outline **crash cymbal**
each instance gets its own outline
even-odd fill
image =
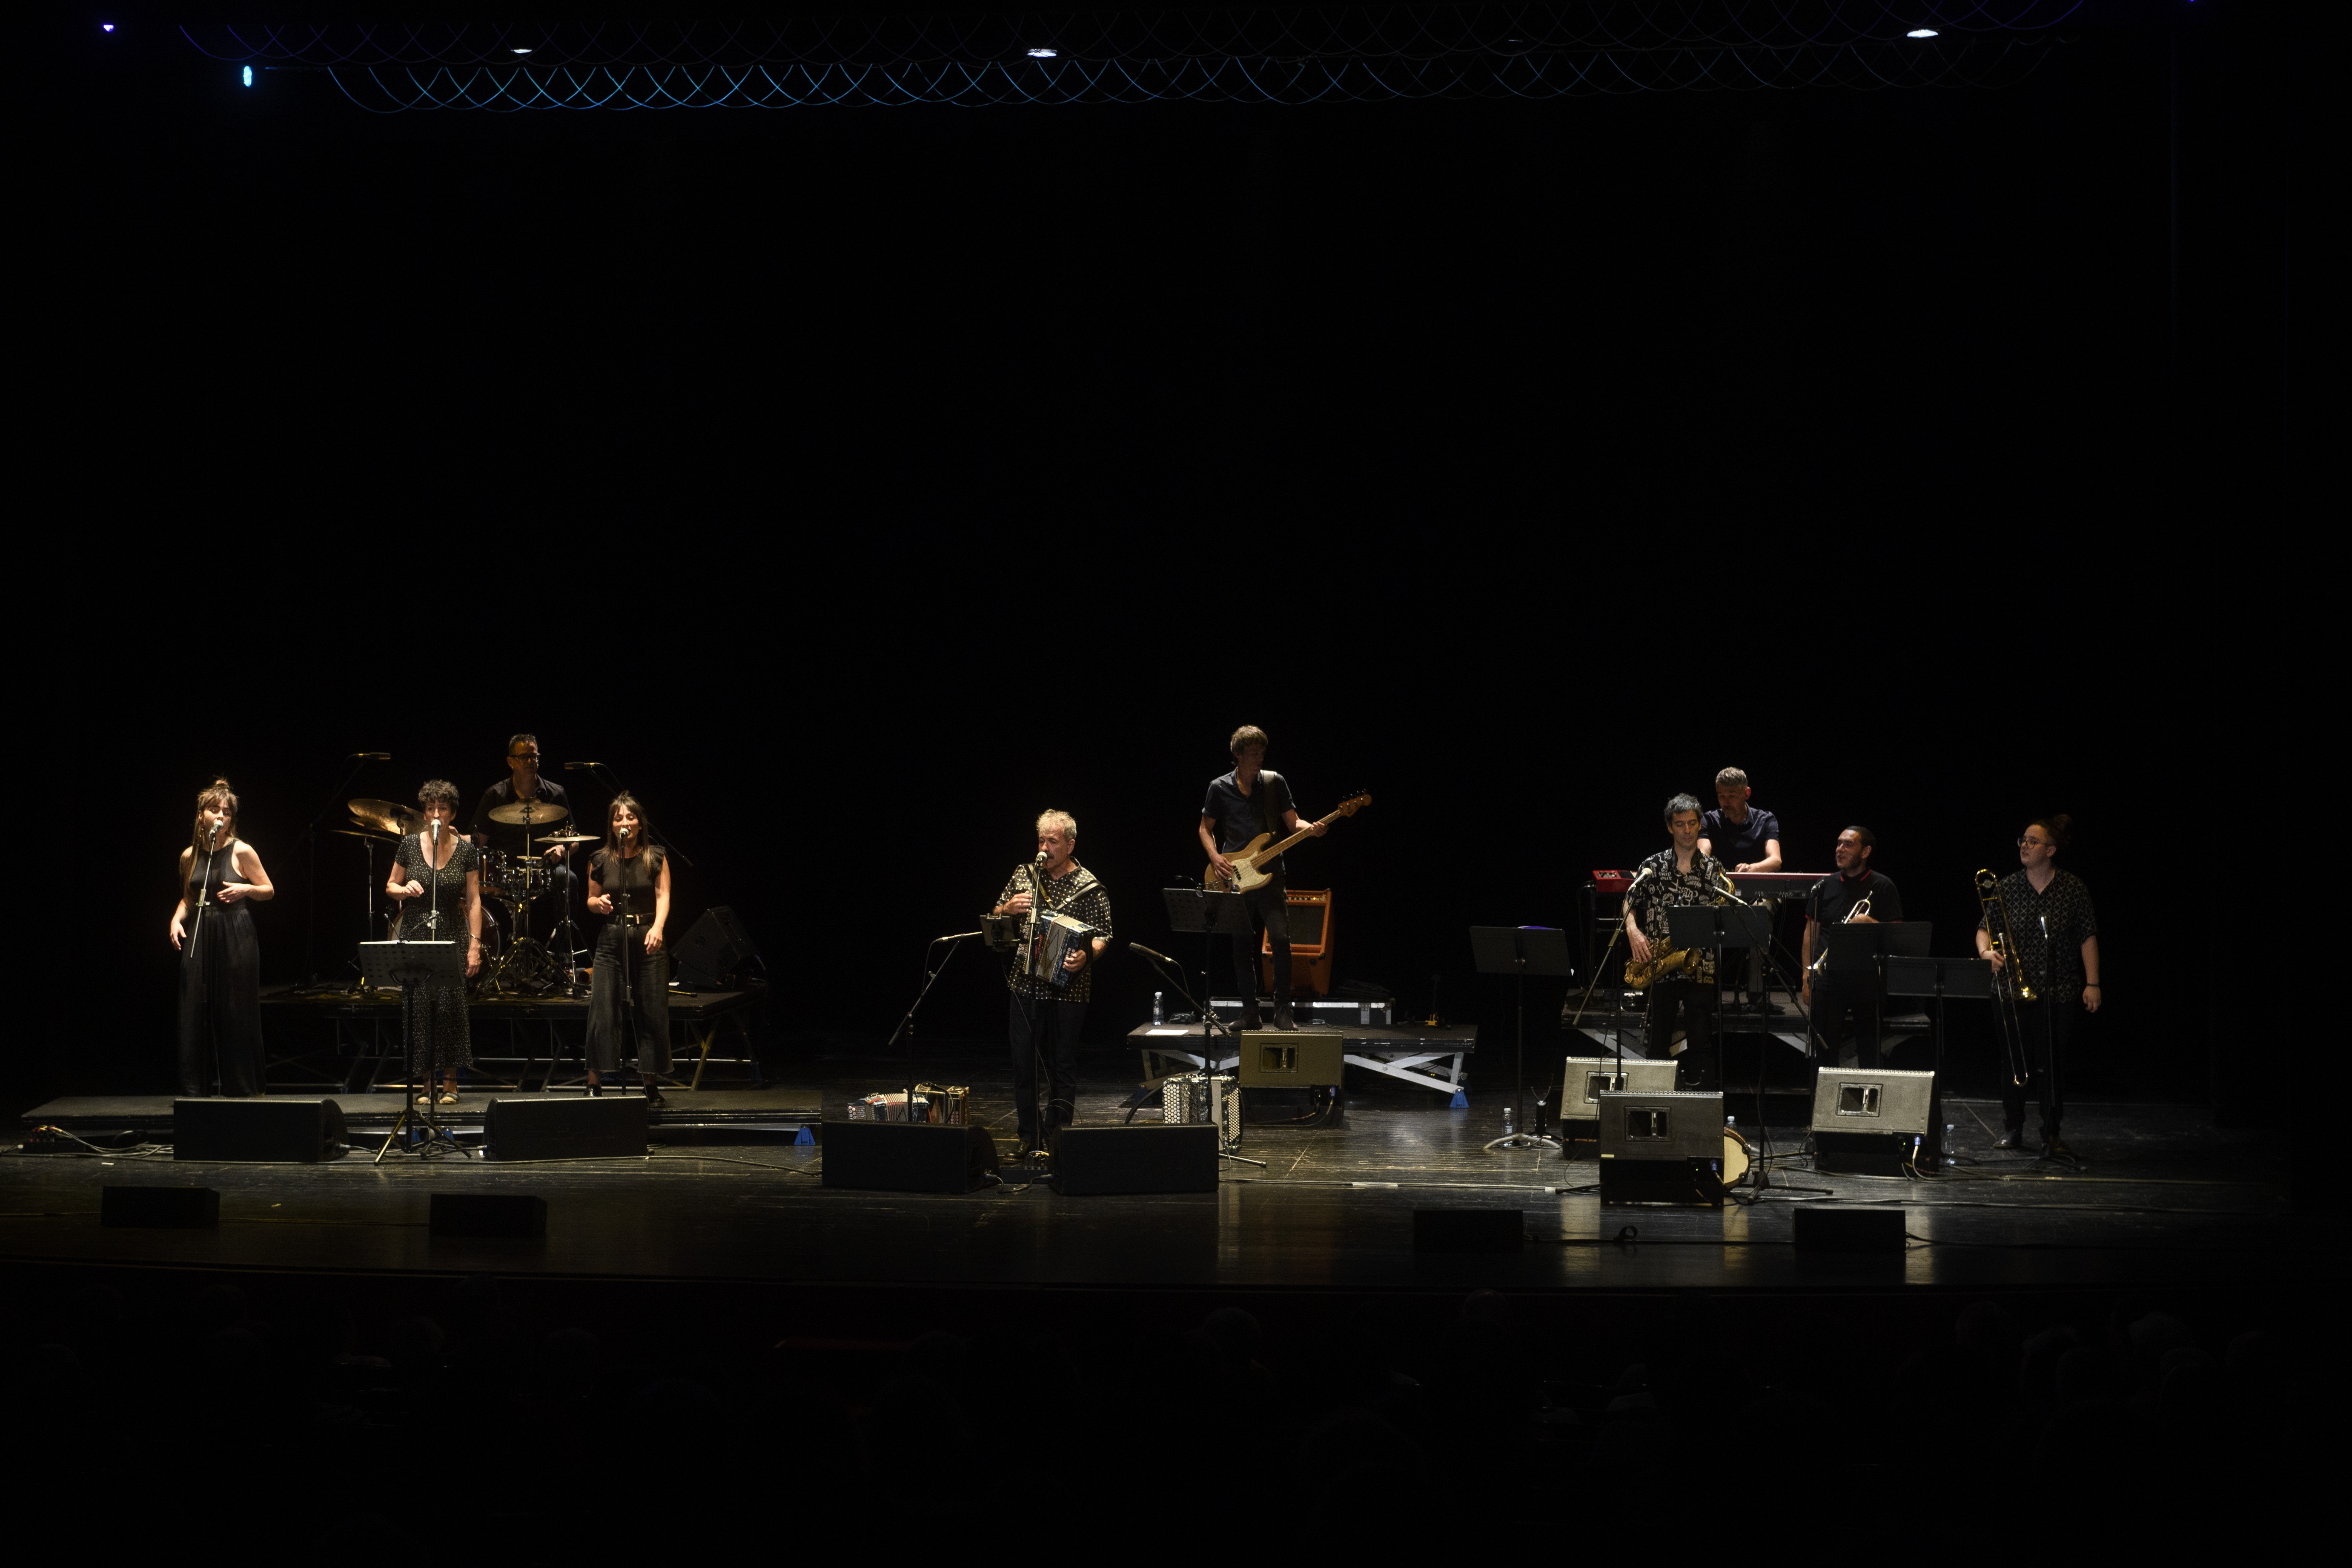
[[[354,817],[385,834],[394,837],[423,829],[425,819],[421,812],[382,800],[361,799],[348,802],[348,808]]]
[[[527,801],[520,801],[491,808],[488,815],[490,820],[505,825],[522,826],[555,826],[569,817],[568,808],[549,801],[534,799]]]
[[[597,836],[585,834],[572,834],[558,836],[539,836],[534,837],[533,842],[541,846],[565,845],[599,842]]]

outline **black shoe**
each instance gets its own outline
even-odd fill
[[[2053,1136],[2043,1141],[2041,1146],[2041,1157],[2046,1160],[2072,1161],[2075,1158],[2071,1150],[2064,1142]]]
[[[1254,1032],[1261,1030],[1265,1027],[1261,1015],[1255,1005],[1252,1005],[1244,1009],[1237,1026],[1239,1030]]]
[[[1295,1030],[1297,1026],[1293,1013],[1292,1004],[1280,1003],[1276,1006],[1272,1026],[1278,1030]]]
[[[1995,1140],[1994,1148],[2005,1150],[2017,1150],[2026,1146],[2026,1139],[2022,1128],[2010,1129]]]
[[[667,1103],[657,1085],[647,1083],[644,1089],[644,1098],[649,1109],[666,1108]]]
[[[604,1086],[599,1082],[592,1082],[586,1086],[586,1094],[592,1098],[601,1098]]]

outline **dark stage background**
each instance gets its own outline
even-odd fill
[[[1943,952],[1964,951],[1976,867],[2004,862],[2028,813],[2069,810],[2105,927],[2111,1006],[2085,1034],[2083,1077],[2104,1090],[2208,1096],[2231,1048],[2203,863],[2249,777],[2284,777],[2239,685],[2282,584],[2233,563],[2286,504],[2297,457],[2289,257],[2301,66],[2225,5],[2087,9],[2028,80],[2003,90],[1698,92],[1537,102],[368,117],[318,76],[274,75],[252,93],[155,26],[101,41],[84,18],[58,17],[37,166],[52,332],[32,445],[89,514],[140,519],[139,543],[61,529],[69,592],[32,652],[31,732],[77,765],[75,876],[59,900],[78,965],[27,1093],[169,1085],[171,862],[199,784],[226,771],[285,896],[259,916],[269,979],[300,967],[304,825],[352,751],[394,752],[342,793],[408,798],[429,774],[481,789],[512,730],[536,730],[548,757],[610,762],[688,854],[673,933],[714,902],[740,910],[780,980],[771,1051],[876,1049],[918,982],[925,939],[972,924],[1049,804],[1073,810],[1127,935],[1163,945],[1154,888],[1198,871],[1191,826],[1234,724],[1261,723],[1310,810],[1367,787],[1377,804],[1299,855],[1292,882],[1338,890],[1339,974],[1500,1025],[1468,974],[1468,924],[1568,922],[1584,874],[1654,848],[1664,798],[1742,764],[1807,869],[1858,819]],[[357,936],[358,853],[331,837],[319,847],[320,967],[333,973]],[[968,951],[934,998],[928,1034],[980,1037],[1002,1027],[990,962]],[[1089,1036],[1107,1043],[1146,1015],[1149,977],[1124,957],[1105,970]],[[1980,1021],[1955,1017],[1958,1073],[1985,1077]]]

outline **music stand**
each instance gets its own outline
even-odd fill
[[[1936,1002],[1933,1066],[1936,1076],[1931,1086],[1930,1158],[1940,1167],[1943,1158],[1940,1096],[1943,1081],[1946,1026],[1945,998],[1990,999],[1993,993],[1994,973],[1990,961],[1981,959],[1942,958],[1891,952],[1885,961],[1885,992],[1889,996],[1933,997]]]
[[[1932,921],[1903,921],[1822,927],[1827,958],[1824,972],[1854,982],[1866,981],[1882,1001],[1886,994],[1885,963],[1890,956],[1925,958],[1932,932]],[[1884,1062],[1884,1006],[1875,1009],[1873,1061]]]
[[[459,1003],[463,1005],[466,962],[462,943],[449,940],[418,941],[391,940],[359,943],[363,975],[372,985],[397,984],[401,989],[403,1010],[402,1045],[404,1068],[412,1068],[416,1057],[412,1033],[415,1016],[412,985],[436,977],[457,982]],[[435,1081],[430,1061],[425,1068],[425,1096],[422,1110],[416,1105],[413,1076],[404,1074],[403,1109],[372,1163],[379,1165],[405,1126],[421,1125],[425,1133],[417,1152],[421,1157],[442,1144],[453,1152],[463,1152],[454,1137],[439,1126],[435,1112]]]
[[[1524,980],[1529,975],[1572,976],[1566,931],[1555,928],[1472,928],[1469,934],[1478,973],[1508,975],[1516,978],[1515,1025],[1515,1108],[1524,1105]],[[1520,1131],[1488,1142],[1485,1148],[1562,1148],[1559,1142],[1541,1133],[1539,1110],[1536,1131]]]
[[[1223,1026],[1213,1011],[1213,984],[1209,973],[1210,937],[1217,933],[1245,940],[1254,935],[1244,894],[1185,886],[1162,889],[1163,899],[1171,931],[1202,935],[1203,943],[1202,989],[1200,1003],[1205,1039],[1213,1037]],[[1255,998],[1255,963],[1244,979],[1249,993],[1241,998],[1245,1014]]]

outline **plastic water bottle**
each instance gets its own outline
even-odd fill
[[[1155,1025],[1161,1024],[1165,1022],[1164,1001],[1164,993],[1155,990],[1152,1006],[1152,1020]]]
[[[1957,1166],[1958,1161],[1955,1145],[1957,1129],[1955,1124],[1946,1124],[1943,1128],[1941,1163],[1948,1166]]]
[[[1504,1110],[1503,1130],[1503,1136],[1509,1137],[1514,1135],[1514,1108],[1507,1103]]]

